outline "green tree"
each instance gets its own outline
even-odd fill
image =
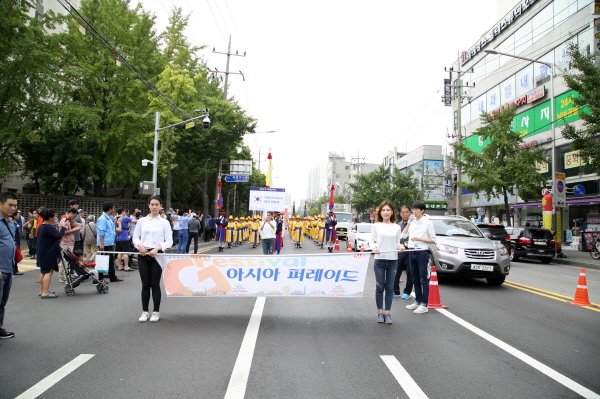
[[[28,13],[35,7],[30,1],[0,0],[0,160],[0,180],[21,170],[22,160],[20,156],[22,143],[38,141],[39,129],[46,124],[48,117],[54,110],[55,93],[61,90],[60,68],[63,51],[61,44],[64,35],[45,33],[63,19],[50,12],[46,13],[43,20],[29,17]]]
[[[323,204],[329,204],[329,195],[326,195],[313,202],[309,202],[307,205],[309,216],[315,216],[321,213],[321,209]],[[342,195],[334,195],[334,202],[337,204],[343,204],[347,203],[346,197]],[[303,203],[302,206],[303,208]]]
[[[455,150],[460,153],[461,157],[451,159],[455,164],[459,165],[468,177],[468,181],[462,181],[458,183],[459,187],[464,187],[478,195],[482,191],[488,200],[494,197],[500,197],[504,199],[505,210],[509,210],[508,195],[515,195],[517,189],[519,195],[524,198],[536,195],[545,181],[536,168],[536,162],[547,162],[547,158],[543,155],[541,150],[532,148],[521,149],[520,146],[524,141],[519,132],[513,132],[511,124],[515,114],[515,107],[508,107],[499,112],[495,113],[494,118],[486,113],[481,113],[482,126],[476,130],[474,134],[479,136],[481,141],[490,140],[489,144],[479,153],[474,152],[464,142],[451,144]]]
[[[419,189],[419,184],[413,177],[412,171],[405,173],[397,169],[391,172],[391,168],[382,165],[376,170],[370,173],[356,176],[356,183],[349,183],[354,192],[351,203],[353,208],[362,213],[368,212],[370,208],[376,208],[382,201],[390,201],[394,206],[398,208],[403,205],[411,205],[415,200],[424,200],[424,195],[423,191]]]
[[[579,96],[574,99],[574,104],[580,109],[580,117],[583,121],[582,129],[576,129],[572,124],[567,124],[562,131],[563,136],[572,141],[569,146],[574,150],[579,150],[581,158],[586,160],[596,175],[600,179],[600,140],[598,136],[600,132],[600,69],[596,64],[596,58],[594,54],[587,56],[581,53],[576,44],[571,44],[569,48],[571,59],[571,65],[576,71],[564,75],[565,82],[569,88],[578,92]]]

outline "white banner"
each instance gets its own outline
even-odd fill
[[[165,255],[156,257],[164,270],[164,284],[168,297],[254,297],[258,296],[279,297],[317,297],[362,298],[369,259],[369,254],[353,254],[290,256],[280,256],[276,255],[266,256],[186,255]]]
[[[257,187],[250,187],[249,210],[254,211],[275,211],[284,212],[285,208],[285,189],[281,188]]]

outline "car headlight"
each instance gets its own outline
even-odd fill
[[[505,256],[509,255],[508,250],[507,251],[506,247],[503,247],[499,249],[499,253],[501,256]]]
[[[438,250],[444,252],[453,254],[457,254],[458,252],[458,248],[453,246],[442,244],[437,244],[436,247]]]

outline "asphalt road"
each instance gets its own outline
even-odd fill
[[[0,342],[0,398],[13,398],[30,391],[28,398],[235,398],[560,398],[599,397],[600,391],[600,311],[565,303],[575,294],[580,268],[560,265],[543,265],[536,261],[513,262],[511,273],[503,287],[491,287],[483,280],[442,281],[440,288],[442,303],[450,308],[418,316],[403,307],[411,302],[395,297],[392,311],[394,325],[376,324],[375,285],[371,262],[363,299],[317,298],[165,298],[164,293],[159,323],[140,323],[140,283],[137,271],[117,274],[126,281],[110,284],[110,293],[99,295],[90,283],[77,288],[75,297],[67,297],[55,278],[51,288],[60,295],[56,300],[39,300],[37,270],[15,277],[4,325],[17,336]],[[254,348],[246,358],[251,367],[241,395],[231,386],[232,371],[240,362],[240,348]],[[590,300],[600,304],[600,270],[586,271]],[[307,242],[302,249],[294,249],[287,240],[282,254],[326,253]],[[231,254],[261,254],[261,250],[244,245],[227,251]],[[258,328],[255,341],[250,333],[253,326]],[[48,388],[38,384],[49,377]],[[206,253],[218,254],[214,248]]]

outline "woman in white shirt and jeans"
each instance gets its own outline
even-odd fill
[[[264,255],[273,255],[274,244],[276,235],[276,222],[273,220],[271,212],[268,212],[266,217],[261,224],[259,231],[261,238],[261,242],[263,250]]]
[[[376,222],[373,226],[371,232],[371,241],[374,242],[373,249],[375,256],[374,268],[376,280],[376,303],[378,310],[378,315],[377,322],[389,324],[393,323],[390,313],[393,297],[393,291],[394,281],[396,274],[398,258],[398,251],[402,246],[400,242],[402,232],[399,225],[396,224],[396,215],[392,203],[388,201],[384,201],[380,205],[377,212]],[[384,295],[385,290],[385,314],[383,309]]]
[[[161,295],[160,282],[162,275],[162,269],[155,257],[157,253],[161,253],[172,246],[173,242],[173,236],[170,224],[167,220],[159,215],[161,207],[161,201],[160,196],[151,196],[149,202],[150,214],[147,216],[138,220],[133,237],[133,244],[139,250],[138,265],[139,272],[142,284],[142,294],[141,292],[143,312],[139,319],[140,323],[148,321],[149,315],[149,307],[150,295],[152,294],[154,308],[150,321],[155,322],[159,321],[160,316],[159,311],[161,300]]]

